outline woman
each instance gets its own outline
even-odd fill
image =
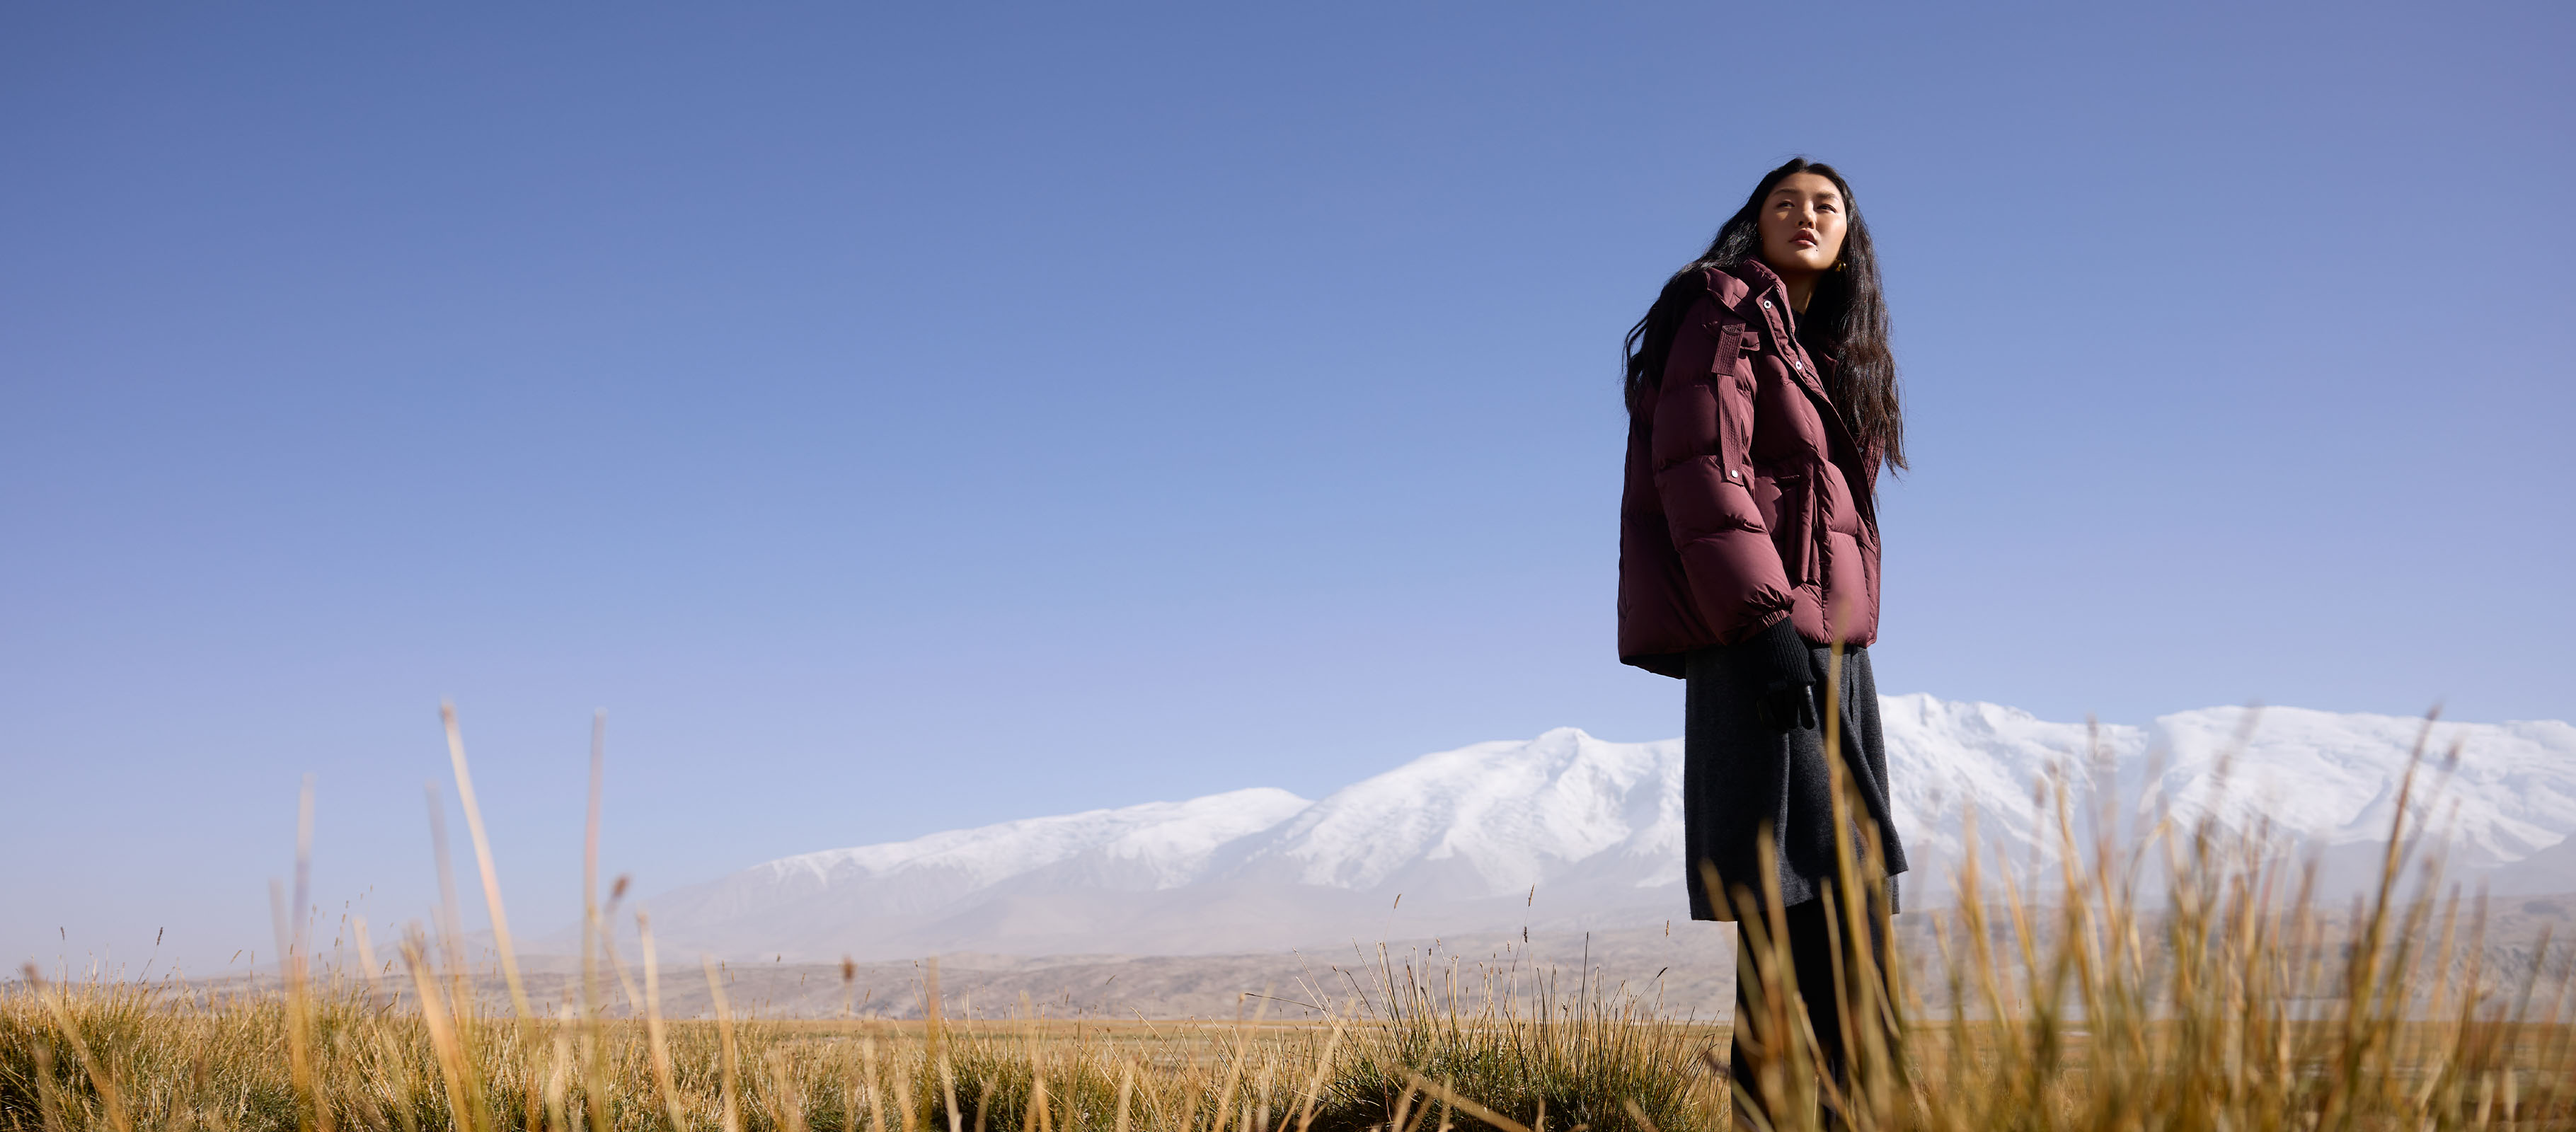
[[[1874,487],[1880,465],[1907,466],[1887,320],[1871,240],[1843,177],[1829,166],[1797,159],[1769,172],[1701,256],[1675,274],[1626,339],[1626,391],[1631,417],[1622,514],[1619,645],[1623,662],[1686,681],[1685,776],[1686,873],[1693,918],[1739,921],[1738,1036],[1732,1060],[1737,1082],[1754,1090],[1774,1044],[1740,1023],[1757,1015],[1754,939],[1779,922],[1827,1071],[1842,1077],[1845,1026],[1837,1012],[1828,924],[1839,836],[1864,853],[1873,828],[1889,879],[1865,918],[1876,950],[1883,951],[1879,913],[1892,911],[1904,855],[1888,815],[1883,738],[1867,647],[1876,639],[1880,582]],[[1854,789],[1847,823],[1835,824],[1824,726],[1837,722],[1839,757]],[[1835,643],[1842,645],[1835,721],[1820,720]]]

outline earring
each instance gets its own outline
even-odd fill
[[[1833,266],[1832,270],[1836,272],[1844,272],[1846,265],[1844,262],[1839,261]]]

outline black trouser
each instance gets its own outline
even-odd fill
[[[1836,957],[1833,943],[1843,933],[1841,922],[1828,926],[1827,916],[1839,914],[1828,887],[1823,896],[1784,908],[1788,957],[1818,1049],[1817,1070],[1841,1089],[1849,1085],[1849,1067],[1835,985]],[[1729,1069],[1741,1089],[1737,1104],[1749,1093],[1758,1107],[1762,1102],[1758,1073],[1762,1058],[1773,1054],[1748,1048],[1759,1043],[1777,1049],[1801,1036],[1755,1035],[1753,993],[1759,982],[1751,935],[1739,921],[1736,1002]],[[1879,976],[1879,996],[1885,998],[1886,942],[1875,915],[1868,930]],[[1890,1052],[1896,1049],[1896,1036],[1884,1017],[1852,1019],[1855,1037],[1868,1025],[1882,1025]],[[1828,1109],[1823,1125],[1830,1128],[1839,1124]],[[1746,1112],[1737,1111],[1737,1124],[1750,1127]],[[1769,1121],[1774,1128],[1789,1122],[1775,1118]]]

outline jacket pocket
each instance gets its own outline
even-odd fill
[[[1783,473],[1768,478],[1776,493],[1764,516],[1780,555],[1784,571],[1793,584],[1810,584],[1818,579],[1821,569],[1816,543],[1816,517],[1814,484],[1811,477],[1802,473]]]

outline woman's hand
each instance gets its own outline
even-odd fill
[[[1758,695],[1756,703],[1756,714],[1763,726],[1774,732],[1784,734],[1793,729],[1811,730],[1820,726],[1812,691],[1812,683],[1776,684]]]
[[[1755,706],[1758,722],[1777,734],[1796,729],[1814,729],[1820,724],[1813,687],[1816,682],[1811,649],[1785,616],[1735,647],[1746,652],[1757,687]]]

